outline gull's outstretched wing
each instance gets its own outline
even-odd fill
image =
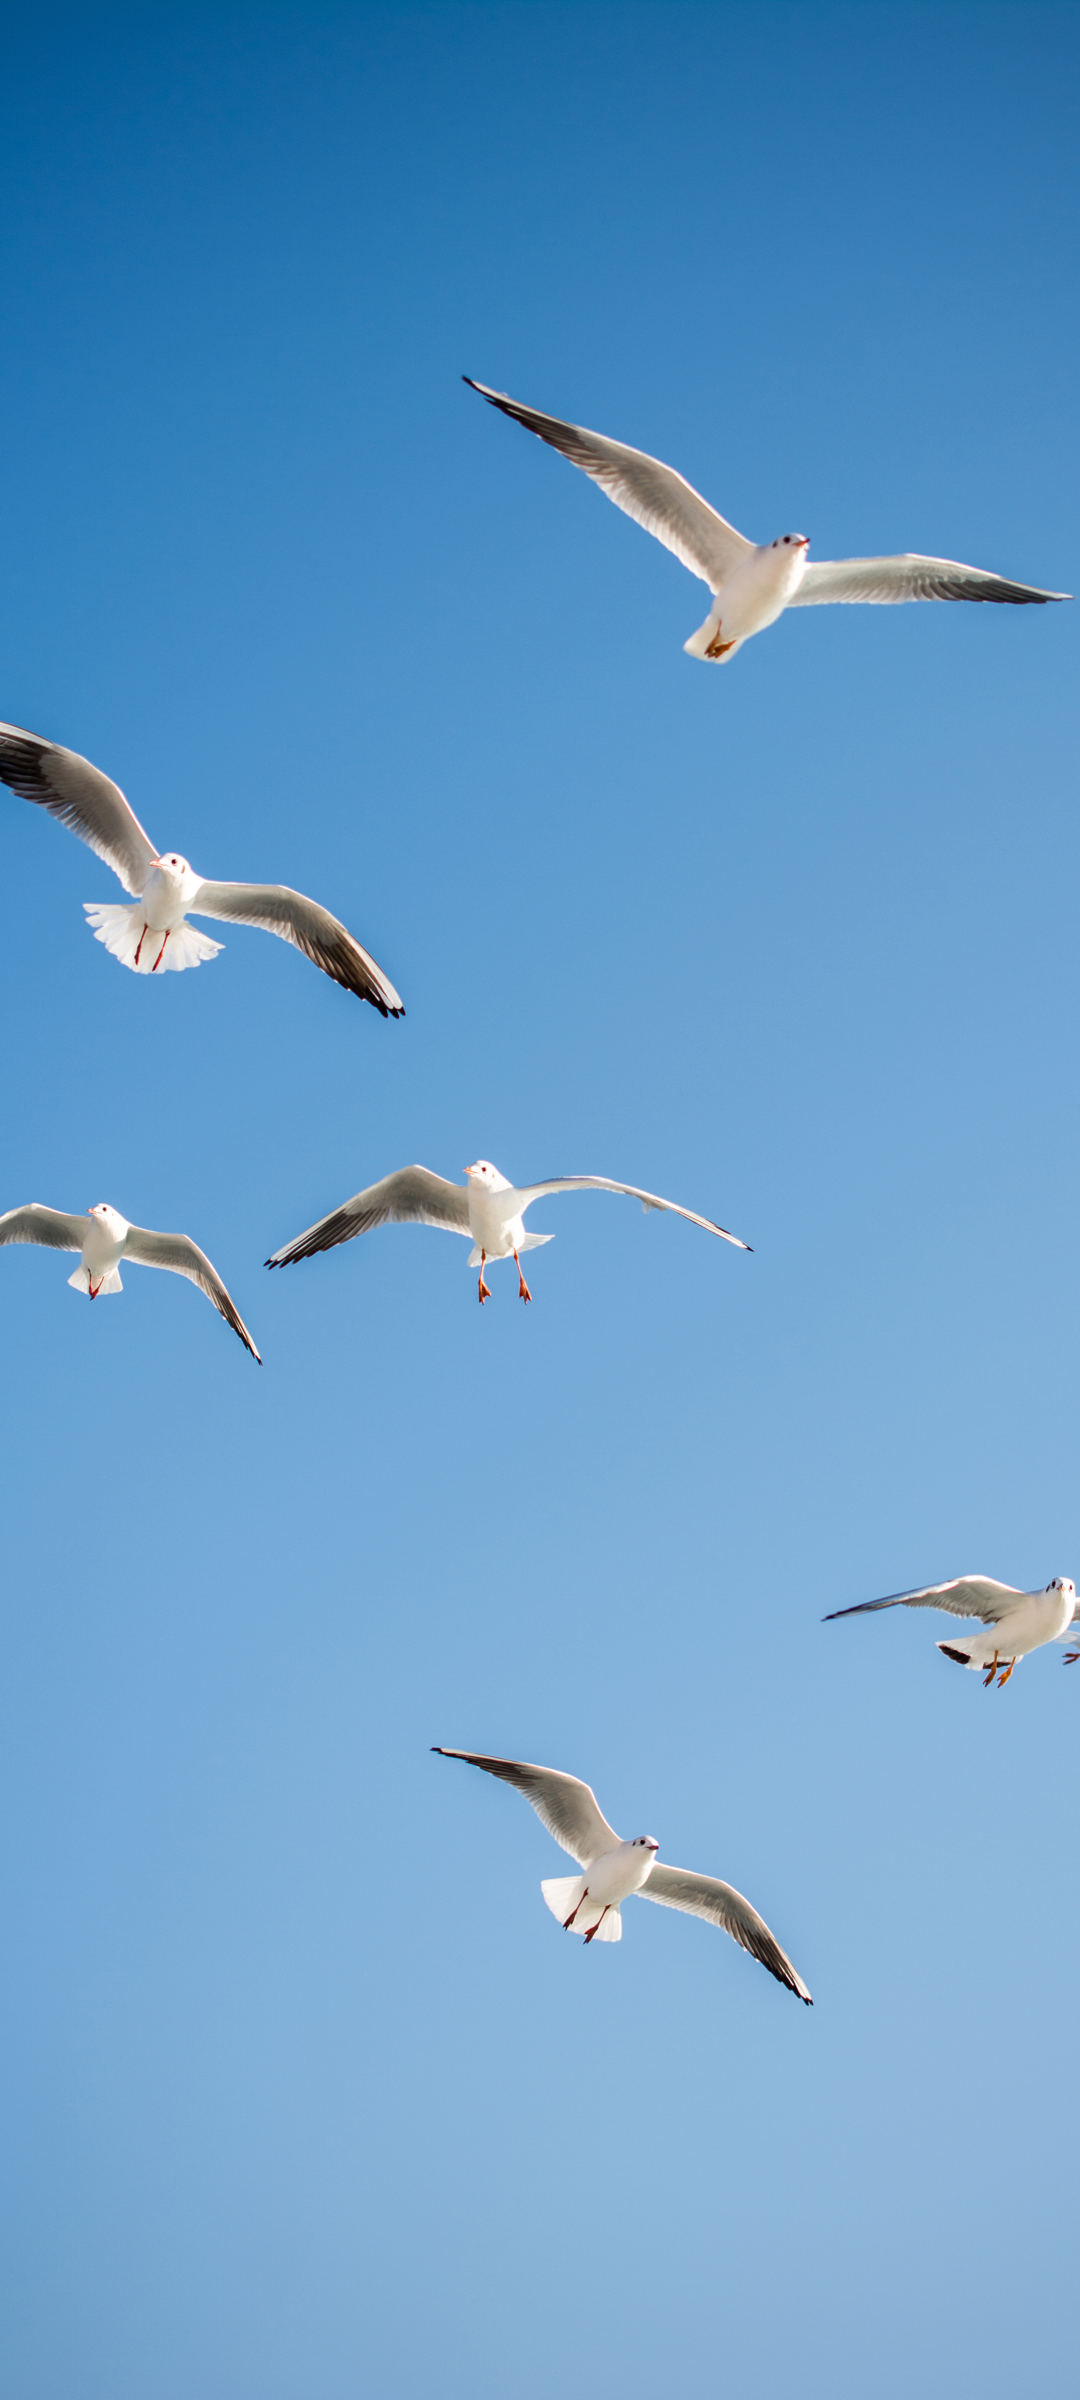
[[[257,1362],[262,1363],[256,1347],[215,1268],[198,1246],[187,1236],[154,1231],[130,1225],[123,1256],[151,1267],[175,1271],[195,1283],[212,1302],[225,1321],[240,1338]]]
[[[400,1016],[405,1012],[398,993],[371,957],[337,919],[309,898],[286,887],[204,881],[190,904],[190,913],[266,929],[296,947],[325,974],[387,1016]]]
[[[460,1759],[506,1781],[522,1792],[555,1840],[585,1868],[597,1857],[618,1846],[619,1837],[603,1817],[590,1786],[567,1773],[537,1765],[436,1746],[432,1746],[437,1755]]]
[[[19,795],[40,806],[74,832],[112,868],[132,898],[142,894],[150,868],[158,854],[118,786],[81,755],[17,727],[0,722],[0,779]]]
[[[808,1989],[762,1919],[747,1900],[732,1887],[719,1880],[670,1867],[657,1860],[639,1896],[703,1918],[718,1925],[807,2005],[813,2004]]]
[[[934,1608],[962,1618],[976,1618],[988,1625],[998,1623],[1016,1601],[1026,1596],[1017,1589],[980,1575],[971,1575],[929,1587],[923,1587],[859,1604],[827,1615],[824,1622],[860,1613],[871,1613],[899,1605]]]
[[[523,425],[589,475],[622,510],[653,535],[715,593],[752,552],[755,546],[722,518],[677,471],[645,453],[516,402],[466,376],[462,379],[494,406]]]
[[[788,606],[843,603],[887,604],[921,600],[1042,604],[1070,599],[1072,595],[1031,587],[963,563],[913,554],[831,561],[810,561]]]
[[[399,1170],[357,1194],[266,1260],[267,1267],[282,1266],[316,1254],[389,1222],[417,1222],[469,1236],[468,1188],[453,1184],[421,1166],[415,1165]]]
[[[67,1252],[81,1252],[91,1224],[88,1216],[78,1216],[56,1211],[36,1202],[11,1210],[0,1216],[0,1244],[33,1244]]]
[[[579,1176],[552,1179],[508,1193],[505,1200],[513,1203],[510,1214],[523,1213],[536,1199],[549,1194],[587,1190],[601,1190],[635,1197],[641,1201],[644,1212],[654,1210],[675,1213],[736,1246],[748,1251],[752,1247],[714,1222],[664,1198],[617,1181],[595,1176]]]

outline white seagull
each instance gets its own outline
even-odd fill
[[[130,1223],[108,1204],[96,1204],[83,1216],[57,1211],[36,1202],[0,1214],[0,1244],[30,1244],[80,1254],[80,1264],[68,1279],[69,1285],[93,1299],[122,1292],[119,1266],[122,1259],[176,1272],[198,1285],[259,1364],[262,1360],[219,1275],[202,1250],[188,1236],[149,1230]]]
[[[526,1187],[514,1187],[489,1161],[479,1160],[466,1170],[467,1183],[460,1187],[417,1164],[397,1171],[357,1194],[266,1260],[268,1268],[291,1264],[345,1242],[386,1222],[419,1222],[470,1237],[474,1245],[467,1264],[480,1267],[478,1294],[481,1306],[490,1295],[484,1274],[487,1264],[512,1257],[519,1272],[519,1297],[527,1303],[532,1296],[521,1269],[520,1254],[555,1237],[524,1230],[524,1214],[534,1201],[549,1194],[597,1189],[639,1198],[645,1211],[671,1211],[745,1251],[751,1246],[713,1222],[663,1198],[608,1178],[583,1176],[551,1179]]]
[[[999,1689],[1010,1679],[1018,1660],[1050,1642],[1068,1638],[1068,1629],[1080,1619],[1073,1580],[1057,1576],[1042,1590],[1025,1592],[981,1575],[968,1575],[954,1580],[874,1600],[829,1614],[823,1621],[900,1606],[934,1608],[962,1619],[980,1620],[987,1631],[936,1643],[943,1656],[965,1667],[984,1673],[984,1688],[989,1688],[997,1675]],[[1071,1651],[1064,1663],[1075,1663],[1080,1651]]]
[[[717,662],[729,660],[747,639],[774,623],[786,607],[838,602],[894,603],[926,599],[1024,604],[1060,601],[1072,596],[1033,587],[958,562],[913,554],[832,561],[809,561],[807,536],[791,532],[759,546],[748,540],[718,514],[678,472],[648,454],[520,403],[465,376],[463,380],[494,406],[558,450],[597,482],[612,501],[654,536],[708,586],[714,597],[707,619],[683,646],[692,657]]]
[[[83,756],[12,725],[0,724],[0,780],[74,831],[115,873],[135,904],[83,904],[95,936],[125,966],[144,974],[194,967],[217,955],[222,947],[186,922],[189,913],[260,927],[293,944],[332,979],[389,1017],[404,1014],[399,995],[370,956],[326,909],[287,887],[206,881],[199,876],[180,853],[159,853],[135,816],[120,788]]]
[[[621,1902],[635,1894],[716,1923],[807,2005],[812,2005],[810,1992],[760,1916],[740,1893],[720,1880],[665,1865],[658,1858],[659,1845],[652,1836],[621,1840],[604,1818],[590,1786],[567,1773],[533,1764],[434,1746],[436,1754],[465,1761],[509,1783],[522,1792],[555,1840],[585,1871],[576,1877],[543,1880],[540,1886],[547,1906],[565,1927],[583,1935],[586,1941],[618,1942],[622,1937]]]

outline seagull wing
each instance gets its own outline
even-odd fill
[[[935,1608],[961,1618],[977,1618],[989,1626],[999,1622],[1016,1601],[1026,1596],[1017,1589],[980,1575],[971,1575],[930,1587],[925,1587],[859,1604],[851,1608],[828,1613],[824,1622],[860,1613],[871,1613],[898,1605]]]
[[[154,1231],[130,1225],[123,1256],[148,1266],[177,1272],[196,1284],[212,1302],[225,1321],[236,1333],[258,1363],[262,1363],[256,1347],[215,1268],[199,1247],[188,1236]]]
[[[1040,604],[1068,599],[1071,595],[1028,586],[963,563],[912,554],[836,561],[810,561],[788,606],[859,602],[885,604],[922,600]]]
[[[562,453],[600,485],[614,503],[652,534],[715,593],[753,550],[754,545],[731,527],[678,472],[647,454],[519,403],[465,376],[463,380],[489,402]]]
[[[506,1196],[515,1203],[514,1213],[522,1213],[537,1199],[548,1194],[589,1190],[598,1190],[628,1195],[640,1199],[644,1211],[666,1211],[675,1213],[740,1248],[750,1250],[751,1246],[714,1222],[673,1202],[635,1187],[600,1177],[579,1176],[552,1179],[518,1190]]]
[[[688,1913],[692,1913],[722,1927],[743,1948],[767,1968],[783,1984],[808,2005],[812,2004],[808,1989],[758,1913],[742,1895],[723,1881],[671,1867],[656,1861],[639,1896]]]
[[[597,1857],[618,1846],[619,1838],[601,1813],[590,1786],[567,1773],[532,1764],[433,1746],[437,1754],[465,1761],[509,1783],[521,1791],[556,1841],[583,1867],[588,1867]]]
[[[89,1218],[56,1211],[36,1202],[9,1211],[0,1216],[0,1244],[33,1244],[67,1252],[81,1252],[89,1227]]]
[[[399,1016],[405,1013],[398,993],[374,961],[340,922],[321,906],[287,887],[227,883],[203,881],[189,906],[190,913],[258,927],[277,935],[299,949],[328,976],[387,1016]]]
[[[0,722],[0,780],[24,798],[43,808],[76,834],[114,870],[126,890],[135,898],[142,892],[157,852],[118,786],[81,755],[17,727]]]
[[[265,1261],[269,1268],[295,1262],[335,1246],[388,1222],[417,1222],[469,1236],[470,1230],[467,1188],[449,1182],[418,1164],[399,1170],[357,1194]]]

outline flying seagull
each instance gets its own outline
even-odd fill
[[[658,1858],[659,1845],[652,1836],[621,1840],[602,1815],[591,1787],[567,1773],[532,1764],[434,1746],[436,1754],[461,1759],[520,1789],[555,1840],[585,1871],[576,1877],[543,1880],[541,1888],[546,1904],[566,1929],[581,1933],[586,1941],[618,1942],[622,1937],[621,1903],[634,1893],[717,1924],[807,2005],[812,2005],[810,1992],[760,1916],[743,1896],[723,1881],[664,1865]]]
[[[1067,1638],[1067,1629],[1080,1619],[1076,1604],[1076,1586],[1070,1578],[1056,1577],[1043,1590],[1025,1592],[981,1575],[970,1575],[936,1585],[889,1596],[830,1613],[823,1621],[900,1606],[935,1608],[959,1618],[980,1621],[987,1631],[936,1643],[943,1656],[961,1665],[984,1673],[984,1688],[989,1688],[997,1675],[999,1689],[1008,1681],[1018,1660],[1048,1643]],[[1080,1651],[1069,1652],[1064,1663],[1076,1663]]]
[[[519,1297],[527,1303],[532,1297],[521,1270],[520,1254],[555,1237],[524,1230],[524,1213],[536,1199],[554,1193],[595,1190],[624,1194],[640,1199],[644,1210],[672,1211],[745,1251],[751,1246],[706,1218],[665,1199],[626,1184],[599,1177],[562,1177],[517,1189],[488,1161],[480,1160],[466,1170],[466,1185],[457,1186],[417,1164],[397,1171],[353,1197],[264,1262],[269,1267],[288,1265],[333,1247],[387,1222],[419,1222],[471,1237],[474,1246],[467,1264],[480,1267],[478,1294],[481,1306],[490,1295],[484,1268],[493,1261],[513,1257],[519,1273]]]
[[[217,955],[222,946],[187,923],[188,913],[261,927],[294,945],[331,978],[387,1016],[404,1014],[400,997],[371,957],[329,912],[289,887],[205,881],[179,853],[159,854],[116,784],[81,755],[12,725],[0,724],[0,781],[71,828],[115,872],[134,904],[83,904],[95,937],[128,968],[147,974],[196,966]]]
[[[122,1259],[176,1272],[199,1286],[260,1365],[260,1354],[212,1263],[190,1237],[145,1229],[130,1223],[108,1204],[96,1204],[85,1217],[54,1210],[36,1202],[0,1215],[0,1244],[32,1244],[80,1255],[80,1264],[68,1279],[69,1285],[93,1299],[118,1293],[123,1289],[119,1268]]]
[[[648,454],[515,401],[465,376],[463,380],[489,403],[530,430],[588,474],[620,508],[664,544],[715,595],[707,619],[683,646],[692,657],[717,662],[730,659],[746,640],[775,622],[786,607],[839,602],[895,603],[923,599],[1024,604],[1065,600],[1072,596],[1028,586],[958,562],[912,554],[831,561],[808,560],[808,537],[793,532],[756,546],[725,521],[678,472]]]

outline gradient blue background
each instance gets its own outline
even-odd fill
[[[187,1286],[130,1269],[122,1305],[77,1306],[58,1258],[23,1250],[0,1260],[5,1485],[0,1733],[5,2391],[15,2400],[466,2400],[785,2390],[819,2400],[1075,2391],[1076,1758],[1080,1681],[1045,1651],[999,1697],[938,1659],[926,1617],[821,1627],[824,1610],[973,1567],[1025,1586],[1079,1570],[1077,1339],[1076,610],[838,609],[792,615],[718,674],[681,655],[707,595],[572,471],[462,388],[462,370],[669,458],[755,539],[805,529],[817,554],[930,549],[1063,589],[1078,576],[1075,455],[1078,16],[1071,7],[494,7],[4,11],[1,715],[83,750],[120,780],[154,836],[214,875],[289,880],[339,911],[402,988],[408,1017],[387,1026],[274,941],[233,929],[213,966],[151,986],[121,972],[83,928],[81,900],[120,897],[110,873],[43,816],[3,793],[3,1207],[34,1198],[191,1230],[216,1260],[265,1355],[262,1373]],[[563,1941],[537,1887],[568,1864],[510,1791],[428,1754],[435,1742],[527,1755],[583,1773],[618,1826],[748,1891],[810,1981],[812,2013],[702,1924],[631,1905],[618,1951]],[[660,1189],[747,1235],[751,1259],[617,1200],[549,1201],[526,1313],[504,1268],[481,1315],[461,1242],[391,1231],[272,1279],[261,1260],[347,1193],[412,1158],[453,1176],[480,1153],[517,1179],[597,1171]]]

